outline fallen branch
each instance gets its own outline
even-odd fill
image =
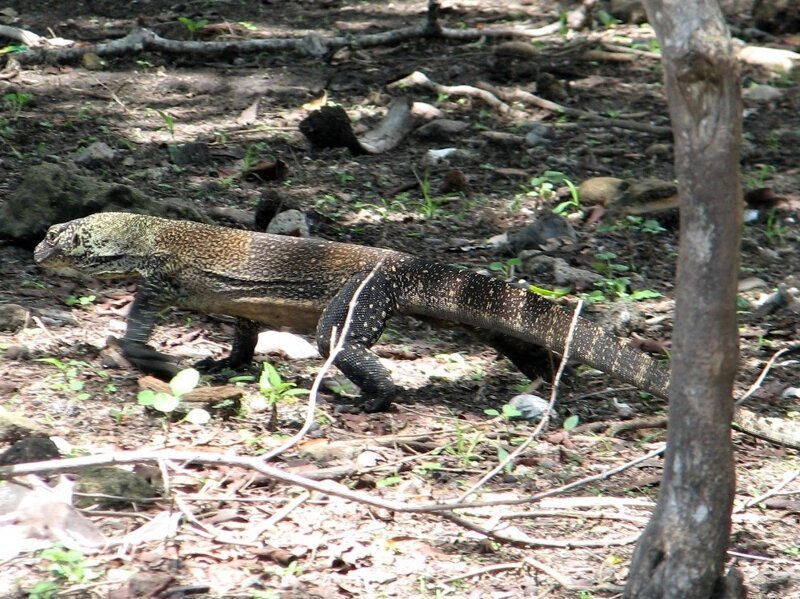
[[[392,45],[423,38],[437,38],[464,41],[504,37],[540,37],[558,32],[558,23],[537,29],[523,28],[453,29],[439,26],[429,20],[422,24],[373,34],[324,37],[315,33],[302,37],[215,41],[177,40],[162,37],[148,28],[136,29],[124,37],[107,42],[55,49],[46,47],[42,43],[30,45],[30,49],[15,54],[15,58],[22,64],[63,63],[74,63],[79,61],[84,54],[92,53],[104,58],[127,55],[135,55],[144,52],[162,52],[166,54],[193,56],[208,59],[276,51],[294,51],[304,55],[319,58],[344,47],[365,48]],[[0,35],[20,41],[20,32],[0,32]],[[36,36],[32,31],[24,33]],[[38,37],[29,39],[47,39]]]
[[[477,98],[496,109],[502,113],[508,113],[512,108],[505,102],[501,100],[493,93],[485,89],[468,85],[443,85],[432,80],[423,73],[419,71],[415,71],[407,76],[388,85],[387,89],[414,87],[419,87],[430,90],[438,94],[446,94],[452,96],[465,96]]]
[[[599,125],[637,131],[663,137],[669,137],[672,135],[670,126],[659,126],[632,120],[611,118],[602,116],[595,113],[569,107],[545,99],[520,89],[516,89],[512,91],[504,90],[482,83],[480,88],[490,91],[507,102],[517,101],[535,106],[554,113],[567,115],[592,121],[591,126]]]

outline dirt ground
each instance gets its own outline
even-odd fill
[[[542,173],[556,170],[576,184],[595,176],[673,180],[672,149],[667,137],[560,116],[527,104],[509,116],[473,97],[414,89],[409,94],[468,126],[434,139],[415,134],[384,154],[354,156],[344,149],[313,151],[298,130],[309,103],[323,94],[346,110],[358,133],[376,125],[392,101],[386,85],[418,69],[439,83],[528,90],[570,107],[657,126],[669,125],[653,33],[644,26],[619,24],[567,36],[559,33],[535,40],[537,59],[513,58],[494,51],[501,40],[418,40],[315,59],[277,51],[208,61],[147,53],[108,60],[102,65],[34,66],[0,82],[5,109],[0,130],[0,203],[34,164],[66,160],[96,141],[116,150],[115,160],[86,170],[101,180],[130,185],[155,198],[182,198],[203,211],[227,207],[252,212],[265,194],[306,211],[317,237],[397,249],[485,271],[511,258],[485,240],[520,228],[570,195],[563,183],[550,198]],[[615,597],[622,591],[633,547],[657,496],[662,460],[656,458],[538,502],[467,509],[460,516],[482,526],[539,539],[532,547],[497,542],[435,514],[400,513],[278,483],[236,467],[164,462],[155,477],[170,486],[159,501],[114,509],[102,507],[82,511],[106,536],[116,538],[162,514],[182,514],[179,526],[164,539],[85,553],[71,570],[53,556],[31,551],[0,563],[3,597]],[[240,382],[245,408],[237,415],[200,424],[166,421],[137,404],[137,372],[104,367],[100,353],[109,335],[121,335],[135,283],[104,283],[58,278],[35,267],[30,246],[1,243],[0,248],[0,304],[15,303],[32,310],[24,330],[0,335],[0,404],[55,429],[76,457],[125,450],[179,449],[250,456],[273,449],[300,427],[304,396],[280,403],[274,432],[255,381]],[[510,364],[468,336],[407,319],[397,319],[376,349],[406,392],[388,414],[340,414],[324,393],[312,439],[272,463],[298,474],[339,467],[338,484],[389,501],[426,503],[459,497],[533,431],[533,424],[490,415],[529,384]],[[798,341],[800,314],[790,303],[767,313],[756,306],[781,286],[800,287],[800,227],[798,223],[800,96],[796,82],[746,66],[743,85],[768,84],[781,91],[779,99],[745,102],[742,172],[745,190],[769,187],[788,201],[743,228],[741,313],[742,358],[736,391],[743,394],[778,350]],[[331,0],[205,2],[7,1],[20,15],[16,27],[91,42],[122,36],[139,22],[166,37],[192,37],[180,18],[246,26],[197,38],[377,32],[422,22],[426,3]],[[665,440],[664,428],[635,428],[612,437],[601,425],[664,415],[666,405],[595,372],[574,368],[562,380],[554,420],[519,460],[469,497],[481,501],[522,499],[600,473],[644,455]],[[800,597],[800,458],[798,452],[733,433],[739,472],[729,563],[741,569],[752,597]],[[655,290],[661,297],[587,304],[588,317],[633,311],[639,334],[661,344],[670,338],[677,233],[675,215],[667,212],[654,232],[636,223],[616,227],[571,217],[577,240],[551,249],[573,266],[591,270],[596,263],[626,266],[631,290]],[[225,318],[172,311],[159,328],[153,344],[189,363],[226,352],[233,327]],[[560,19],[551,2],[446,2],[442,18],[451,27],[542,26]],[[766,415],[800,419],[798,354],[784,354],[775,363],[748,406]],[[308,389],[322,361],[269,356],[285,380]],[[235,176],[244,163],[277,159],[289,165],[287,180],[272,183]],[[589,60],[574,48],[604,43],[640,50],[633,61]],[[208,163],[174,164],[170,147],[193,141],[204,141],[212,151]],[[461,151],[449,166],[427,164],[427,151],[451,147]],[[468,183],[455,192],[439,192],[449,169],[457,167]],[[551,276],[520,273],[541,287],[557,287]],[[788,479],[784,488],[755,506],[744,505]],[[797,51],[797,36],[770,40]],[[566,434],[561,424],[576,415],[580,426]],[[241,116],[258,99],[255,119]]]

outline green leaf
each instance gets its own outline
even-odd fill
[[[578,425],[579,421],[579,416],[575,414],[570,416],[565,419],[563,425],[563,429],[568,432],[574,429]]]
[[[643,290],[639,290],[632,292],[631,296],[634,300],[638,300],[662,297],[661,293],[653,290],[645,289]]]
[[[166,393],[159,392],[155,394],[152,406],[154,409],[166,413],[173,412],[180,402],[180,398]]]
[[[66,366],[63,362],[55,358],[49,357],[43,358],[38,358],[34,360],[36,361],[48,364],[54,366],[60,370],[65,370]]]
[[[155,398],[155,392],[149,389],[142,389],[137,395],[137,400],[140,405],[145,406],[152,406],[154,402]]]
[[[188,368],[180,371],[171,379],[169,384],[171,390],[174,395],[179,397],[193,390],[198,384],[200,379],[200,375],[198,371],[192,368]]]
[[[377,488],[384,488],[397,485],[402,481],[401,476],[394,475],[379,479],[376,483]]]
[[[528,288],[531,292],[541,295],[545,297],[554,298],[559,298],[564,296],[570,293],[570,288],[564,287],[558,287],[552,290],[541,287],[534,285],[529,285]]]
[[[187,414],[184,419],[186,421],[194,424],[203,425],[207,424],[210,420],[211,416],[207,410],[200,408],[192,408]]]
[[[484,412],[487,416],[494,417],[496,417],[500,415],[499,411],[495,409],[485,409]]]
[[[509,404],[506,404],[502,406],[503,416],[507,419],[517,418],[521,416],[521,413],[519,409]]]
[[[262,389],[271,390],[279,388],[283,382],[280,375],[277,370],[272,364],[265,362],[263,365],[263,370],[259,382],[259,384]]]
[[[310,392],[309,390],[305,389],[293,388],[295,389],[289,389],[283,392],[282,391],[282,395],[289,396],[301,395],[305,394],[309,394]]]

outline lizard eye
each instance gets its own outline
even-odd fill
[[[55,245],[57,238],[57,232],[55,229],[51,228],[52,229],[49,229],[46,235],[45,240],[49,245]]]

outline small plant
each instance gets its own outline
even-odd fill
[[[772,208],[768,214],[764,232],[767,239],[770,244],[783,243],[785,235],[788,233],[788,228],[781,223],[778,218],[776,209]]]
[[[196,388],[200,380],[200,375],[197,370],[190,368],[179,371],[169,382],[170,393],[153,391],[149,389],[144,389],[137,394],[137,400],[140,405],[151,408],[168,415],[174,412],[180,404],[182,396]],[[204,408],[192,408],[183,419],[194,424],[206,424],[210,419],[210,414]]]
[[[510,404],[504,404],[501,409],[501,411],[491,408],[483,410],[487,416],[494,417],[502,417],[503,421],[508,422],[521,416],[522,416],[522,412],[516,407]]]
[[[662,296],[659,292],[647,289],[630,291],[631,279],[627,276],[618,276],[631,270],[628,266],[613,262],[618,256],[612,252],[598,253],[597,258],[603,262],[593,263],[593,268],[604,276],[603,280],[595,284],[598,289],[583,296],[585,300],[592,302],[604,301],[608,299],[637,301]]]
[[[71,295],[64,299],[64,303],[68,306],[73,307],[73,306],[86,307],[92,304],[96,300],[96,296],[92,294],[88,295],[82,296],[77,296]]]
[[[339,180],[342,185],[346,184],[355,180],[355,177],[347,171],[339,171],[338,176]]]
[[[73,584],[85,584],[99,577],[99,574],[88,567],[84,555],[78,551],[55,546],[43,550],[40,554],[41,559],[47,563],[46,567],[48,571],[56,576],[55,580],[40,581],[28,590],[26,596],[32,599],[50,599],[59,595],[60,590],[60,583],[65,582]]]
[[[624,231],[637,231],[644,234],[653,235],[659,234],[667,231],[656,219],[644,219],[643,217],[635,215],[628,215],[612,224],[603,224],[598,227],[598,232],[602,233]]]
[[[521,266],[521,262],[520,258],[515,257],[509,259],[504,262],[492,262],[489,266],[490,270],[500,272],[505,280],[510,280],[514,278],[514,268]]]
[[[164,123],[166,128],[170,134],[170,136],[174,138],[175,128],[175,119],[171,115],[164,111],[160,110],[156,110],[157,113],[161,118]]]
[[[62,378],[50,384],[51,389],[75,394],[76,401],[84,401],[92,397],[89,393],[85,391],[85,382],[79,378],[82,369],[89,368],[89,364],[83,361],[75,360],[71,360],[66,363],[56,358],[47,357],[35,359],[37,361],[52,365],[60,371]]]
[[[178,17],[178,21],[187,29],[189,33],[191,38],[194,39],[198,31],[208,24],[208,20],[203,18],[194,19],[187,17],[180,16],[182,17]]]
[[[580,209],[580,199],[578,189],[564,173],[557,171],[545,171],[540,175],[533,178],[525,185],[523,185],[523,191],[525,196],[536,198],[540,199],[544,201],[548,201],[556,197],[558,186],[565,186],[568,188],[570,195],[569,199],[560,203],[552,211],[559,215]],[[519,207],[519,198],[515,198],[514,204],[512,204],[512,209]]]
[[[15,118],[22,112],[25,106],[33,97],[33,95],[19,92],[11,92],[3,95],[3,103],[5,108],[12,113]]]
[[[428,171],[426,170],[422,178],[418,180],[422,194],[422,200],[420,203],[420,212],[427,218],[434,218],[440,211],[442,203],[441,199],[434,197],[431,192],[431,183]]]
[[[750,172],[744,179],[744,186],[748,189],[757,189],[767,187],[767,182],[777,171],[776,167],[770,164],[759,164],[755,170]]]
[[[264,362],[262,371],[259,381],[259,389],[269,405],[271,411],[269,429],[273,431],[277,423],[277,407],[278,403],[284,402],[289,398],[304,394],[308,394],[309,390],[296,388],[296,383],[284,381],[275,367],[268,362]]]
[[[580,211],[580,196],[577,187],[570,180],[565,178],[563,181],[564,185],[569,189],[570,196],[567,200],[560,203],[553,209],[553,213],[560,215],[567,213]]]
[[[456,457],[460,460],[463,467],[469,467],[475,461],[481,459],[475,450],[484,440],[484,435],[480,431],[472,435],[466,435],[460,425],[456,424],[456,439],[455,443],[444,448],[445,452]]]

